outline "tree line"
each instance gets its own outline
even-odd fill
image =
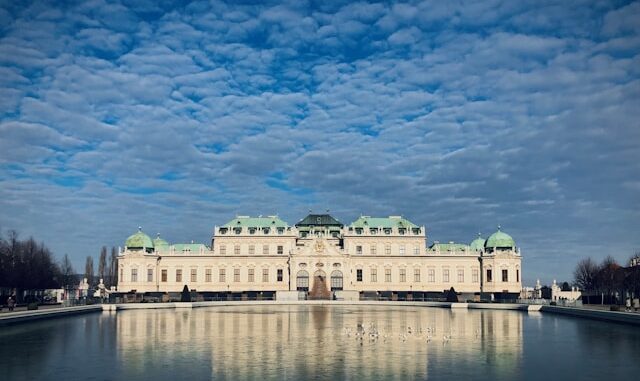
[[[78,286],[83,274],[78,274],[67,254],[58,262],[50,249],[42,242],[38,242],[32,237],[21,239],[16,231],[10,230],[6,235],[0,232],[0,287],[2,295],[14,289],[19,290],[41,290],[57,288],[66,288]],[[87,256],[84,275],[92,289],[98,284],[99,279],[103,279],[106,288],[117,285],[117,249],[112,246],[110,256],[107,255],[107,247],[103,245],[98,260],[97,273],[94,273],[93,256]]]
[[[624,298],[625,292],[629,292],[637,298],[640,294],[640,266],[632,266],[632,260],[629,261],[628,267],[622,267],[613,257],[608,256],[599,264],[590,257],[581,260],[577,265],[574,271],[574,280],[576,285],[588,294],[606,295],[612,297],[616,295],[620,295]],[[632,259],[640,256],[639,252]]]

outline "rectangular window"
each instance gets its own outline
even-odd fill
[[[363,277],[362,274],[362,269],[357,269],[356,272],[357,278],[357,282],[362,282]]]
[[[263,253],[264,255],[268,255],[269,253],[269,245],[263,245]]]
[[[234,271],[234,282],[240,282],[240,270],[239,268],[235,268]]]
[[[219,282],[224,283],[222,282],[226,282],[226,269],[220,269],[219,272]]]
[[[190,277],[190,281],[193,282],[197,282],[197,269],[191,269]]]
[[[502,272],[502,282],[508,282],[508,271],[507,269],[503,269]]]
[[[161,272],[161,281],[163,282],[167,282],[168,274],[168,273],[167,269],[162,269]]]
[[[474,283],[478,283],[479,281],[479,276],[478,269],[473,269],[472,272],[472,282]]]
[[[123,270],[124,269],[120,269],[120,274],[119,279],[122,281],[124,281]]]
[[[375,245],[371,245],[370,247],[370,251],[371,255],[376,255],[377,253],[377,246]]]
[[[283,280],[283,270],[281,269],[277,269],[277,280],[278,282],[282,282]]]
[[[153,282],[153,269],[147,269],[147,282]]]
[[[255,245],[249,245],[249,255],[254,255],[255,253]]]
[[[255,269],[252,268],[248,269],[248,282],[254,282],[254,270]]]
[[[391,282],[391,269],[385,269],[385,282]]]
[[[419,255],[420,253],[420,251],[419,246],[415,246],[413,251],[414,255]]]
[[[387,245],[389,244],[385,245],[385,253],[386,255],[390,255],[391,253],[391,245]]]
[[[205,270],[205,282],[212,282],[212,269],[209,268]]]
[[[376,268],[372,268],[371,271],[371,282],[373,283],[377,282],[377,270]]]
[[[443,272],[443,282],[448,283],[449,281],[449,271],[448,269],[444,269]]]
[[[177,269],[176,272],[176,282],[182,282],[182,271],[181,269]]]
[[[486,274],[487,274],[486,279],[487,277],[487,282],[492,282],[492,271],[491,269],[487,269]]]
[[[400,269],[399,276],[400,274],[400,282],[406,282],[406,269]]]
[[[435,269],[428,269],[428,282],[432,282],[431,283],[435,282]]]
[[[464,270],[462,269],[458,269],[457,272],[458,283],[464,283]]]
[[[520,282],[519,269],[516,269],[516,282]]]
[[[356,254],[358,255],[362,255],[362,247],[361,245],[357,245],[356,248]]]
[[[234,245],[234,255],[240,255],[240,245]]]
[[[282,245],[278,245],[277,248],[277,254],[281,254],[279,255],[283,254],[284,250],[283,251],[283,247]]]
[[[401,255],[405,255],[405,247],[404,245],[400,245],[399,250],[399,254]]]
[[[219,246],[220,254],[222,255],[226,255],[226,245],[221,245]]]
[[[414,282],[420,282],[420,269],[414,269]]]
[[[269,269],[263,269],[262,274],[262,282],[269,282]]]
[[[131,269],[131,282],[137,282],[137,278],[138,272],[137,274],[137,269]]]

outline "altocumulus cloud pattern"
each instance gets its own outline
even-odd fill
[[[469,242],[477,232],[491,233],[499,223],[516,239],[523,252],[526,282],[558,276],[568,279],[575,263],[581,256],[628,258],[640,245],[640,128],[639,2],[547,1],[303,2],[249,4],[244,2],[98,1],[1,1],[0,20],[0,229],[12,228],[45,241],[59,256],[69,252],[79,269],[85,255],[96,255],[102,245],[119,245],[140,224],[151,234],[160,231],[169,241],[209,241],[213,225],[224,223],[236,214],[278,214],[293,224],[310,209],[330,211],[347,223],[362,213],[370,215],[400,214],[428,228],[429,240]]]

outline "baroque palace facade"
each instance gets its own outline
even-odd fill
[[[185,287],[202,294],[226,294],[242,298],[259,294],[295,297],[354,299],[365,297],[412,298],[431,298],[440,296],[452,287],[467,299],[494,298],[515,298],[521,291],[521,255],[512,237],[499,229],[485,240],[480,236],[468,244],[434,242],[428,248],[425,227],[416,225],[401,216],[391,216],[384,218],[363,216],[346,226],[328,214],[310,214],[292,227],[276,216],[258,217],[238,216],[221,227],[215,227],[211,247],[201,244],[170,244],[159,237],[153,240],[140,230],[128,238],[118,257],[118,293],[178,293]]]

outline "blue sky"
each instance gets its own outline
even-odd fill
[[[240,214],[278,214],[292,225],[309,210],[330,212],[346,223],[364,215],[401,214],[427,228],[429,240],[470,242],[479,231],[488,236],[499,224],[515,238],[523,253],[523,281],[569,279],[576,262],[585,255],[600,259],[609,254],[623,262],[640,249],[640,2],[538,1],[311,2],[297,1],[285,3],[133,1],[33,2],[0,1],[0,229],[14,229],[44,241],[60,257],[67,252],[80,270],[87,255],[98,255],[101,245],[118,246],[140,225],[150,234],[160,233],[171,242],[190,241],[209,242],[213,228]]]

